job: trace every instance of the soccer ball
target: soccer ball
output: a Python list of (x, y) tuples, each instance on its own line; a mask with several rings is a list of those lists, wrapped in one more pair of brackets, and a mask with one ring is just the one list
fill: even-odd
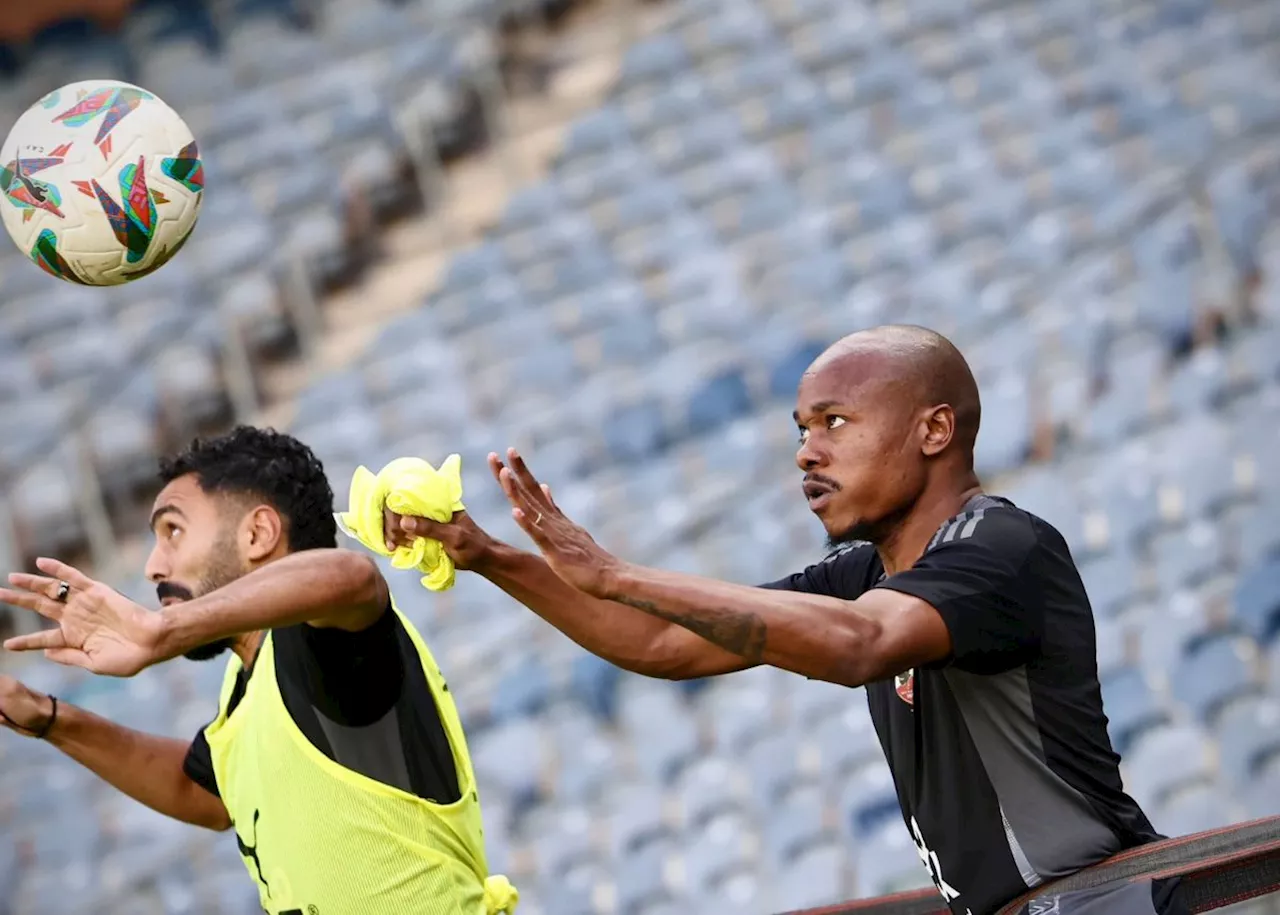
[(126, 283), (156, 271), (179, 251), (197, 222), (203, 198), (204, 171), (194, 137), (182, 118), (154, 94), (136, 86), (110, 79), (72, 83), (45, 96), (19, 117), (0, 151), (0, 182), (4, 183), (0, 211), (6, 228), (20, 250), (46, 272), (67, 281), (90, 286), (108, 286)]

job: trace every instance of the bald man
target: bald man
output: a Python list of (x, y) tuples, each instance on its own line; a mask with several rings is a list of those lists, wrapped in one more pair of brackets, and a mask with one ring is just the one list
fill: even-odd
[(637, 674), (674, 679), (713, 676), (763, 664), (851, 687), (864, 686), (908, 829), (935, 885), (955, 915), (985, 915), (1044, 882), (1070, 874), (1125, 849), (1159, 838), (1144, 813), (1122, 789), (1118, 757), (1110, 744), (1097, 675), (1094, 621), (1088, 598), (1064, 539), (1051, 524), (980, 488), (973, 453), (981, 417), (978, 387), (961, 353), (941, 335), (919, 327), (887, 326), (844, 337), (814, 362), (800, 381), (796, 409), (803, 496), (826, 530), (832, 551), (824, 560), (777, 582), (754, 588), (636, 566), (607, 553), (562, 513), (516, 452), (489, 460), (520, 525), (540, 550), (537, 556), (492, 540), (464, 515), (447, 525), (387, 515), (387, 536), (397, 543), (419, 533), (441, 540), (458, 565), (483, 575), (591, 651)]

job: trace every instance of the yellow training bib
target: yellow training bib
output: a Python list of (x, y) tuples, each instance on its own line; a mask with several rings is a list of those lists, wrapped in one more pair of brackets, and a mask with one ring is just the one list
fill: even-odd
[(316, 749), (296, 726), (278, 689), (271, 634), (264, 638), (243, 698), (229, 716), (226, 711), (242, 662), (236, 657), (228, 664), (216, 719), (205, 731), (221, 796), (232, 818), (241, 853), (268, 915), (487, 915), (515, 911), (516, 893), (503, 877), (488, 877), (478, 797), (466, 742), (455, 705), (432, 655), (415, 629), (399, 615), (417, 650), (454, 756), (462, 797), (455, 804), (438, 805), (345, 768)]

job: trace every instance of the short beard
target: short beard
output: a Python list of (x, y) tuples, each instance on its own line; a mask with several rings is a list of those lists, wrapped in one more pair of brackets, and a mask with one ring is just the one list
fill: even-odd
[(188, 660), (197, 662), (213, 660), (234, 647), (234, 638), (226, 638), (201, 645), (184, 653), (183, 657)]
[(833, 552), (846, 545), (856, 543), (869, 543), (878, 547), (890, 538), (914, 506), (909, 505), (877, 520), (860, 519), (844, 530), (828, 534), (826, 541), (826, 549)]
[[(198, 583), (196, 593), (176, 583), (162, 582), (157, 589), (161, 599), (171, 595), (187, 601), (205, 595), (243, 576), (248, 571), (239, 564), (234, 536), (229, 531), (222, 531), (210, 550), (206, 571)], [(184, 653), (183, 657), (192, 661), (209, 661), (234, 648), (235, 638), (229, 637), (200, 645)]]

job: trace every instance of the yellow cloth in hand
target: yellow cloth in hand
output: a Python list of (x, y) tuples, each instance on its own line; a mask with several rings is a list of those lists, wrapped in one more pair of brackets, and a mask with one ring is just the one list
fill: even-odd
[(498, 915), (498, 913), (515, 913), (520, 894), (505, 875), (494, 875), (487, 878), (484, 885), (484, 899), (487, 912), (491, 915)]
[(425, 573), (420, 582), (433, 592), (447, 590), (455, 584), (456, 569), (439, 541), (418, 536), (409, 547), (398, 547), (393, 551), (387, 549), (384, 525), (384, 507), (398, 514), (425, 518), (439, 522), (448, 522), (456, 511), (463, 511), (460, 455), (453, 454), (437, 469), (421, 458), (398, 458), (389, 463), (376, 475), (364, 466), (358, 467), (351, 480), (348, 511), (334, 514), (340, 529), (376, 554), (392, 557), (392, 566), (398, 569), (415, 568)]

